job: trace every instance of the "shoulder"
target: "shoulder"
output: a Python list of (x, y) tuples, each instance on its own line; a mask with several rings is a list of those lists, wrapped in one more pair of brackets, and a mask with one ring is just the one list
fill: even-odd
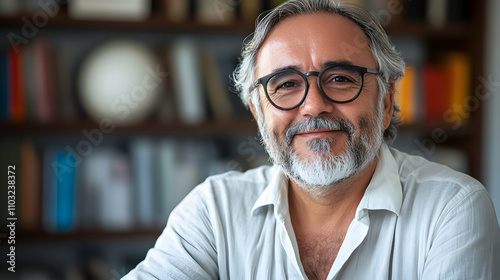
[(197, 208), (203, 207), (206, 210), (210, 211), (214, 210), (224, 212), (230, 211), (234, 208), (238, 208), (238, 211), (246, 211), (250, 212), (254, 204), (275, 175), (278, 171), (276, 167), (270, 166), (262, 166), (257, 168), (248, 170), (246, 172), (232, 171), (221, 174), (208, 177), (205, 181), (193, 189), (179, 206), (183, 208), (190, 207), (195, 203)]
[(262, 166), (257, 168), (251, 169), (245, 172), (235, 171), (231, 171), (221, 174), (208, 177), (204, 182), (197, 187), (203, 192), (209, 192), (221, 195), (225, 194), (258, 195), (265, 189), (270, 182), (277, 170), (274, 166)]
[(403, 188), (403, 192), (422, 191), (444, 192), (461, 196), (465, 196), (471, 193), (479, 191), (486, 191), (483, 185), (477, 180), (466, 174), (454, 170), (444, 165), (429, 161), (419, 156), (410, 155), (391, 148), (390, 150), (398, 166), (400, 180)]
[(446, 166), (437, 163), (431, 162), (421, 157), (411, 155), (392, 149), (390, 150), (397, 163), (399, 170), (399, 176), (403, 194), (403, 201), (401, 215), (410, 221), (427, 224), (428, 227), (439, 226), (447, 219), (463, 219), (473, 213), (491, 213), (487, 216), (494, 216), (494, 212), (490, 198), (484, 186), (477, 180), (466, 174), (454, 170)]

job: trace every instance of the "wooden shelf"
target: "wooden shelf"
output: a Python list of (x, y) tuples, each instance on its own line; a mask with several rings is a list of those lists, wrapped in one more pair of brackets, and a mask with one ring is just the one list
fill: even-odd
[(443, 121), (433, 121), (429, 122), (425, 122), (403, 125), (398, 128), (398, 132), (403, 133), (414, 132), (426, 135), (430, 135), (438, 129), (441, 129), (447, 136), (460, 138), (471, 137), (473, 134), (473, 129), (469, 122), (465, 124), (456, 128), (451, 126), (450, 124)]
[[(228, 22), (214, 23), (202, 23), (192, 18), (180, 21), (172, 21), (167, 19), (164, 15), (158, 14), (154, 14), (146, 20), (140, 21), (108, 20), (86, 20), (73, 18), (65, 11), (60, 11), (57, 15), (49, 19), (46, 26), (53, 28), (74, 30), (97, 29), (128, 30), (151, 30), (175, 32), (185, 32), (202, 33), (206, 32), (239, 33), (249, 33), (253, 31), (255, 23), (251, 21), (247, 21), (240, 19), (236, 19)], [(392, 36), (406, 36), (419, 37), (425, 39), (437, 39), (441, 40), (458, 39), (469, 39), (471, 35), (472, 27), (465, 23), (449, 23), (441, 27), (432, 26), (426, 23), (418, 22), (401, 22), (397, 21), (385, 27), (388, 34)], [(16, 16), (0, 16), (0, 26), (5, 27), (21, 27), (25, 24), (22, 19), (23, 17), (29, 19), (33, 16), (25, 14)]]
[(32, 231), (26, 232), (20, 231), (17, 237), (20, 242), (72, 242), (86, 240), (84, 241), (95, 240), (106, 240), (129, 239), (156, 239), (162, 232), (163, 228), (159, 229), (136, 229), (128, 231), (116, 231), (94, 230), (81, 230), (65, 233), (56, 233), (41, 231)]
[[(213, 24), (201, 23), (191, 18), (181, 21), (170, 21), (164, 16), (159, 14), (155, 14), (143, 21), (104, 20), (84, 20), (72, 18), (64, 11), (60, 11), (58, 14), (48, 20), (46, 27), (72, 30), (79, 29), (84, 30), (101, 29), (126, 30), (124, 31), (137, 30), (183, 32), (191, 32), (195, 33), (212, 32), (235, 33), (249, 33), (253, 31), (254, 26), (254, 22), (244, 21), (238, 19), (227, 23), (223, 22), (219, 24), (215, 23)], [(0, 26), (5, 27), (21, 27), (25, 24), (22, 19), (24, 17), (31, 20), (32, 15), (20, 15), (16, 16), (0, 16)]]
[[(194, 125), (189, 125), (181, 123), (170, 123), (148, 122), (142, 124), (131, 126), (118, 126), (110, 133), (121, 133), (125, 134), (134, 133), (141, 133), (163, 135), (187, 135), (192, 136), (197, 135), (220, 136), (226, 136), (242, 134), (257, 133), (257, 124), (250, 118), (224, 121), (208, 121)], [(69, 134), (80, 133), (84, 130), (100, 129), (97, 123), (87, 120), (82, 120), (74, 122), (65, 122), (41, 124), (39, 123), (21, 123), (17, 124), (7, 123), (0, 123), (0, 132), (7, 134), (49, 134), (56, 133)]]

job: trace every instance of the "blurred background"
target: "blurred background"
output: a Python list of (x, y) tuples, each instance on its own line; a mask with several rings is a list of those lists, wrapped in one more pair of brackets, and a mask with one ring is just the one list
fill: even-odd
[[(257, 136), (257, 127), (249, 111), (244, 108), (232, 87), (230, 76), (237, 63), (243, 40), (252, 32), (257, 15), (283, 2), (276, 0), (22, 0), (1, 0), (0, 5), (0, 167), (0, 207), (0, 279), (118, 279), (142, 260), (164, 227), (170, 212), (192, 188), (211, 175), (233, 170), (246, 170), (269, 162)], [(439, 162), (471, 175), (487, 187), (499, 213), (500, 209), (500, 109), (500, 55), (497, 50), (500, 45), (500, 18), (500, 2), (491, 0), (357, 0), (350, 2), (364, 7), (378, 17), (407, 63), (406, 77), (399, 83), (397, 101), (402, 107), (403, 124), (393, 145), (401, 150)], [(8, 271), (12, 251), (8, 242), (15, 239), (15, 274)], [(15, 183), (8, 177), (8, 165), (15, 166)], [(15, 203), (9, 198), (8, 187), (15, 184)], [(15, 230), (6, 227), (15, 217)]]

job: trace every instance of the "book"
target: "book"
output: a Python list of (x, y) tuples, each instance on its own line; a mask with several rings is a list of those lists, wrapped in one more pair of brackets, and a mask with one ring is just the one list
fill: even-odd
[(83, 229), (126, 230), (131, 229), (134, 225), (132, 195), (132, 182), (130, 162), (129, 157), (122, 152), (116, 149), (107, 147), (100, 147), (82, 160), (81, 173), (81, 186), (79, 194), (80, 205), (79, 210), (80, 215), (79, 224)]
[(160, 212), (158, 223), (162, 226), (170, 213), (195, 186), (200, 183), (201, 173), (201, 167), (207, 152), (211, 154), (209, 150), (204, 150), (202, 145), (198, 142), (194, 141), (187, 141), (179, 142), (172, 139), (166, 139), (159, 142), (157, 146), (158, 154), (156, 158), (158, 168), (157, 172), (158, 183), (157, 196), (160, 200), (158, 203)]
[(231, 107), (231, 103), (229, 99), (229, 94), (221, 74), (213, 51), (208, 48), (203, 48), (200, 50), (201, 62), (204, 84), (206, 90), (208, 102), (212, 113), (216, 120), (221, 121), (230, 120), (234, 115), (233, 108)]
[(175, 191), (179, 178), (180, 178), (176, 171), (177, 161), (178, 156), (177, 151), (179, 147), (178, 143), (172, 139), (165, 139), (158, 142), (155, 155), (155, 174), (157, 182), (157, 186), (155, 195), (156, 199), (156, 222), (158, 226), (165, 226), (170, 213), (178, 200), (175, 195)]
[(113, 20), (136, 21), (146, 20), (151, 14), (151, 0), (73, 0), (68, 3), (69, 13), (70, 16), (77, 19), (104, 20)]
[(154, 212), (154, 188), (155, 184), (154, 177), (154, 145), (152, 141), (142, 138), (144, 139), (136, 139), (131, 141), (130, 148), (131, 161), (133, 174), (134, 196), (137, 201), (136, 207), (137, 219), (138, 225), (145, 228), (151, 228), (154, 224), (155, 215)]
[(77, 169), (75, 165), (75, 160), (71, 154), (64, 150), (55, 148), (48, 148), (44, 154), (44, 183), (43, 187), (44, 191), (44, 197), (43, 202), (44, 214), (43, 223), (46, 230), (50, 232), (68, 232), (74, 230), (77, 224), (76, 209), (77, 211), (76, 196)]
[(425, 108), (425, 119), (428, 121), (443, 121), (443, 116), (449, 105), (449, 82), (444, 67), (439, 64), (429, 64), (424, 66), (423, 73), (424, 106)]
[(187, 124), (198, 124), (206, 120), (205, 99), (202, 86), (203, 80), (200, 72), (198, 50), (195, 43), (187, 39), (185, 40), (180, 40), (173, 44), (169, 50), (169, 61), (171, 61), (172, 71), (172, 78), (174, 85), (178, 111), (180, 120)]
[(463, 112), (467, 106), (466, 107), (467, 98), (472, 90), (472, 82), (471, 78), (472, 74), (470, 61), (464, 53), (456, 52), (446, 54), (443, 64), (449, 83), (449, 102), (447, 106), (451, 113), (448, 117), (454, 120), (455, 125), (463, 125), (467, 120), (470, 112)]
[(35, 91), (37, 108), (36, 109), (38, 122), (49, 122), (55, 119), (56, 115), (56, 107), (57, 109), (54, 82), (53, 55), (51, 47), (45, 39), (41, 38), (38, 38), (33, 42), (34, 46), (34, 56), (35, 82), (36, 93)]
[(10, 88), (9, 119), (14, 122), (21, 122), (25, 121), (26, 117), (26, 103), (24, 83), (23, 62), (22, 53), (22, 49), (18, 51), (11, 48), (9, 52), (10, 58)]
[(407, 66), (405, 70), (405, 76), (397, 83), (396, 88), (395, 100), (397, 105), (399, 106), (401, 110), (400, 114), (404, 125), (407, 125), (415, 122), (417, 117), (417, 73), (416, 69), (412, 66)]

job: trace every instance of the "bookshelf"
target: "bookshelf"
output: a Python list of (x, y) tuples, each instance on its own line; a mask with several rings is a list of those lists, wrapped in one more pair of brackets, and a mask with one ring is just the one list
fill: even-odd
[[(56, 119), (42, 123), (32, 120), (17, 122), (4, 120), (0, 122), (0, 143), (14, 143), (17, 148), (25, 140), (33, 144), (35, 162), (40, 166), (44, 165), (43, 157), (48, 147), (63, 149), (69, 145), (75, 151), (83, 141), (92, 142), (82, 132), (99, 130), (99, 124), (91, 120), (77, 99), (75, 82), (79, 67), (90, 51), (107, 40), (115, 38), (128, 38), (141, 41), (158, 53), (162, 53), (179, 38), (187, 37), (195, 43), (209, 46), (219, 58), (224, 55), (233, 56), (222, 68), (226, 78), (232, 70), (243, 40), (253, 29), (254, 21), (243, 14), (241, 6), (235, 6), (234, 19), (223, 22), (201, 23), (192, 13), (183, 19), (171, 20), (165, 14), (165, 1), (153, 1), (151, 15), (143, 21), (73, 19), (65, 5), (40, 28), (35, 38), (44, 38), (49, 42), (69, 50), (71, 93), (75, 100), (75, 116), (69, 119)], [(114, 148), (122, 155), (132, 157), (132, 143), (146, 139), (152, 146), (175, 142), (178, 146), (190, 141), (192, 147), (204, 149), (212, 161), (194, 157), (189, 160), (201, 162), (205, 170), (195, 180), (201, 180), (207, 175), (232, 169), (246, 169), (266, 161), (263, 149), (255, 138), (257, 126), (248, 112), (239, 111), (232, 117), (217, 120), (211, 113), (197, 124), (187, 124), (176, 116), (163, 120), (155, 112), (143, 122), (130, 126), (117, 126), (97, 145), (93, 145), (91, 149)], [(147, 250), (161, 232), (162, 222), (147, 226), (138, 225), (134, 222), (123, 229), (104, 229), (94, 225), (89, 228), (82, 228), (78, 222), (68, 231), (47, 230), (40, 220), (35, 226), (29, 229), (18, 228), (20, 255), (41, 256), (46, 249), (55, 248), (60, 252), (51, 256), (55, 261), (64, 250), (72, 250), (72, 255), (65, 263), (72, 269), (88, 271), (92, 259), (107, 259), (108, 276), (129, 268), (143, 258)], [(462, 19), (437, 26), (430, 25), (425, 17), (409, 19), (406, 10), (411, 1), (400, 1), (404, 11), (393, 15), (386, 29), (394, 42), (403, 42), (402, 52), (406, 60), (418, 60), (405, 47), (416, 48), (418, 52), (425, 53), (421, 66), (438, 63), (441, 57), (450, 52), (458, 51), (469, 57), (470, 69), (470, 97), (482, 85), (478, 77), (484, 77), (484, 28), (485, 0), (472, 3)], [(442, 157), (448, 157), (450, 153), (437, 153), (442, 148), (451, 152), (451, 158), (456, 159), (457, 152), (465, 157), (459, 157), (466, 172), (481, 180), (482, 103), (479, 104), (459, 127), (442, 118), (433, 120), (420, 118), (401, 127), (398, 138), (393, 145), (407, 152), (424, 155), (432, 147), (432, 159), (438, 160)], [(0, 15), (0, 34), (5, 38), (9, 32), (19, 32), (25, 23), (22, 18), (32, 18), (33, 12), (21, 12), (16, 15)], [(43, 189), (44, 171), (40, 170), (36, 176), (39, 198), (32, 198), (38, 212), (43, 213), (44, 204)], [(67, 267), (59, 269), (53, 265), (46, 271), (57, 279), (63, 279), (68, 272)], [(112, 250), (132, 242), (139, 244), (121, 256)], [(32, 265), (35, 259), (19, 257), (20, 264)], [(4, 42), (0, 49), (8, 48), (8, 42)], [(187, 175), (193, 172), (184, 170), (179, 173)], [(133, 161), (129, 161), (129, 168), (133, 170)], [(37, 271), (45, 269), (40, 266), (34, 266)], [(227, 86), (228, 79), (223, 79)]]

